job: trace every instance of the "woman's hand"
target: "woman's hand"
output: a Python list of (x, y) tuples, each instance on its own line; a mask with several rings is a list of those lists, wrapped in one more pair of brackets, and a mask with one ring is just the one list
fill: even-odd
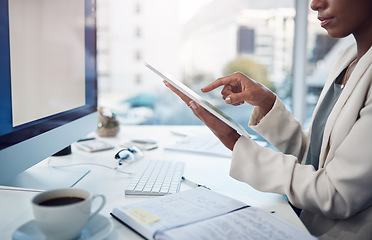
[(239, 105), (245, 102), (251, 105), (259, 107), (259, 111), (261, 112), (262, 116), (265, 116), (271, 109), (276, 99), (276, 95), (267, 88), (261, 84), (251, 79), (242, 73), (238, 72), (233, 74), (220, 78), (203, 88), (202, 89), (203, 92), (208, 92), (213, 90), (221, 86), (224, 86), (221, 92), (223, 98), (228, 104), (235, 105)]
[(192, 110), (195, 115), (215, 134), (226, 147), (232, 150), (236, 142), (240, 136), (236, 131), (219, 119), (192, 100), (175, 88), (170, 84), (164, 80), (165, 85), (180, 97)]

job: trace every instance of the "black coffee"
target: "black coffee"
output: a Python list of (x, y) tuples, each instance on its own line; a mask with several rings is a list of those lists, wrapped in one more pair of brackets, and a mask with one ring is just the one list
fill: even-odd
[(50, 199), (42, 202), (38, 205), (45, 206), (59, 206), (73, 204), (84, 200), (84, 198), (76, 197), (60, 197), (58, 198)]

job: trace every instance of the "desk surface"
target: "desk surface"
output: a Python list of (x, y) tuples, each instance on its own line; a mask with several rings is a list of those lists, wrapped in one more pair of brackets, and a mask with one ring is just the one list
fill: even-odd
[[(305, 227), (286, 201), (282, 195), (258, 192), (248, 185), (237, 181), (229, 176), (230, 159), (199, 154), (165, 150), (164, 147), (183, 139), (181, 135), (174, 134), (174, 130), (186, 133), (198, 133), (210, 131), (204, 126), (121, 126), (121, 130), (117, 137), (102, 139), (115, 145), (115, 149), (100, 152), (88, 153), (80, 150), (72, 146), (73, 154), (62, 157), (52, 157), (48, 160), (51, 166), (61, 166), (82, 163), (81, 167), (91, 169), (90, 173), (74, 186), (86, 189), (94, 193), (100, 193), (106, 196), (107, 202), (100, 214), (110, 218), (115, 227), (107, 239), (122, 239), (122, 235), (129, 239), (143, 239), (140, 236), (122, 224), (113, 219), (110, 214), (114, 206), (121, 204), (131, 203), (149, 198), (142, 196), (125, 196), (124, 189), (129, 184), (131, 177), (126, 174), (94, 164), (100, 164), (112, 168), (116, 167), (118, 162), (114, 158), (115, 153), (120, 149), (120, 144), (131, 140), (141, 138), (158, 140), (159, 148), (145, 152), (145, 158), (128, 166), (122, 167), (121, 170), (135, 173), (139, 166), (151, 160), (169, 160), (185, 162), (185, 171), (184, 176), (194, 182), (208, 186), (215, 191), (232, 197), (268, 211), (275, 211), (275, 215), (296, 226), (306, 231)], [(14, 231), (20, 226), (33, 218), (30, 201), (37, 193), (31, 192), (0, 190), (0, 239), (10, 239)], [(181, 191), (192, 187), (182, 182)], [(47, 159), (34, 167), (38, 167), (49, 164)]]

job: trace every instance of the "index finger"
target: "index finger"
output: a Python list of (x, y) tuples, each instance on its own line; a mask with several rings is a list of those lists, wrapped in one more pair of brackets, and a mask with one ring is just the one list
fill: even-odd
[(227, 75), (229, 76), (222, 77), (218, 79), (201, 89), (202, 92), (208, 92), (213, 90), (221, 86), (223, 86), (229, 84), (235, 80), (235, 76), (233, 75)]

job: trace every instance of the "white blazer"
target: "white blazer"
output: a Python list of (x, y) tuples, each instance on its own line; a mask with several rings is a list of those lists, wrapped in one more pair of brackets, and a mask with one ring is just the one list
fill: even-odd
[[(310, 131), (303, 131), (300, 125), (278, 98), (270, 112), (264, 117), (260, 116), (256, 108), (253, 112), (250, 121), (250, 125), (280, 151), (260, 147), (254, 141), (241, 137), (234, 146), (230, 172), (231, 176), (240, 181), (245, 182), (260, 191), (277, 193), (286, 195), (294, 206), (303, 209), (301, 218), (310, 233), (321, 239), (372, 239), (372, 90), (371, 86), (372, 78), (372, 47), (368, 52), (361, 58), (349, 79), (343, 91), (329, 116), (325, 127), (319, 162), (319, 170), (315, 171), (312, 165), (301, 165), (305, 162), (310, 139)], [(315, 114), (328, 89), (339, 74), (346, 67), (356, 58), (356, 45), (352, 45), (344, 52), (333, 68), (321, 94), (314, 113)]]

